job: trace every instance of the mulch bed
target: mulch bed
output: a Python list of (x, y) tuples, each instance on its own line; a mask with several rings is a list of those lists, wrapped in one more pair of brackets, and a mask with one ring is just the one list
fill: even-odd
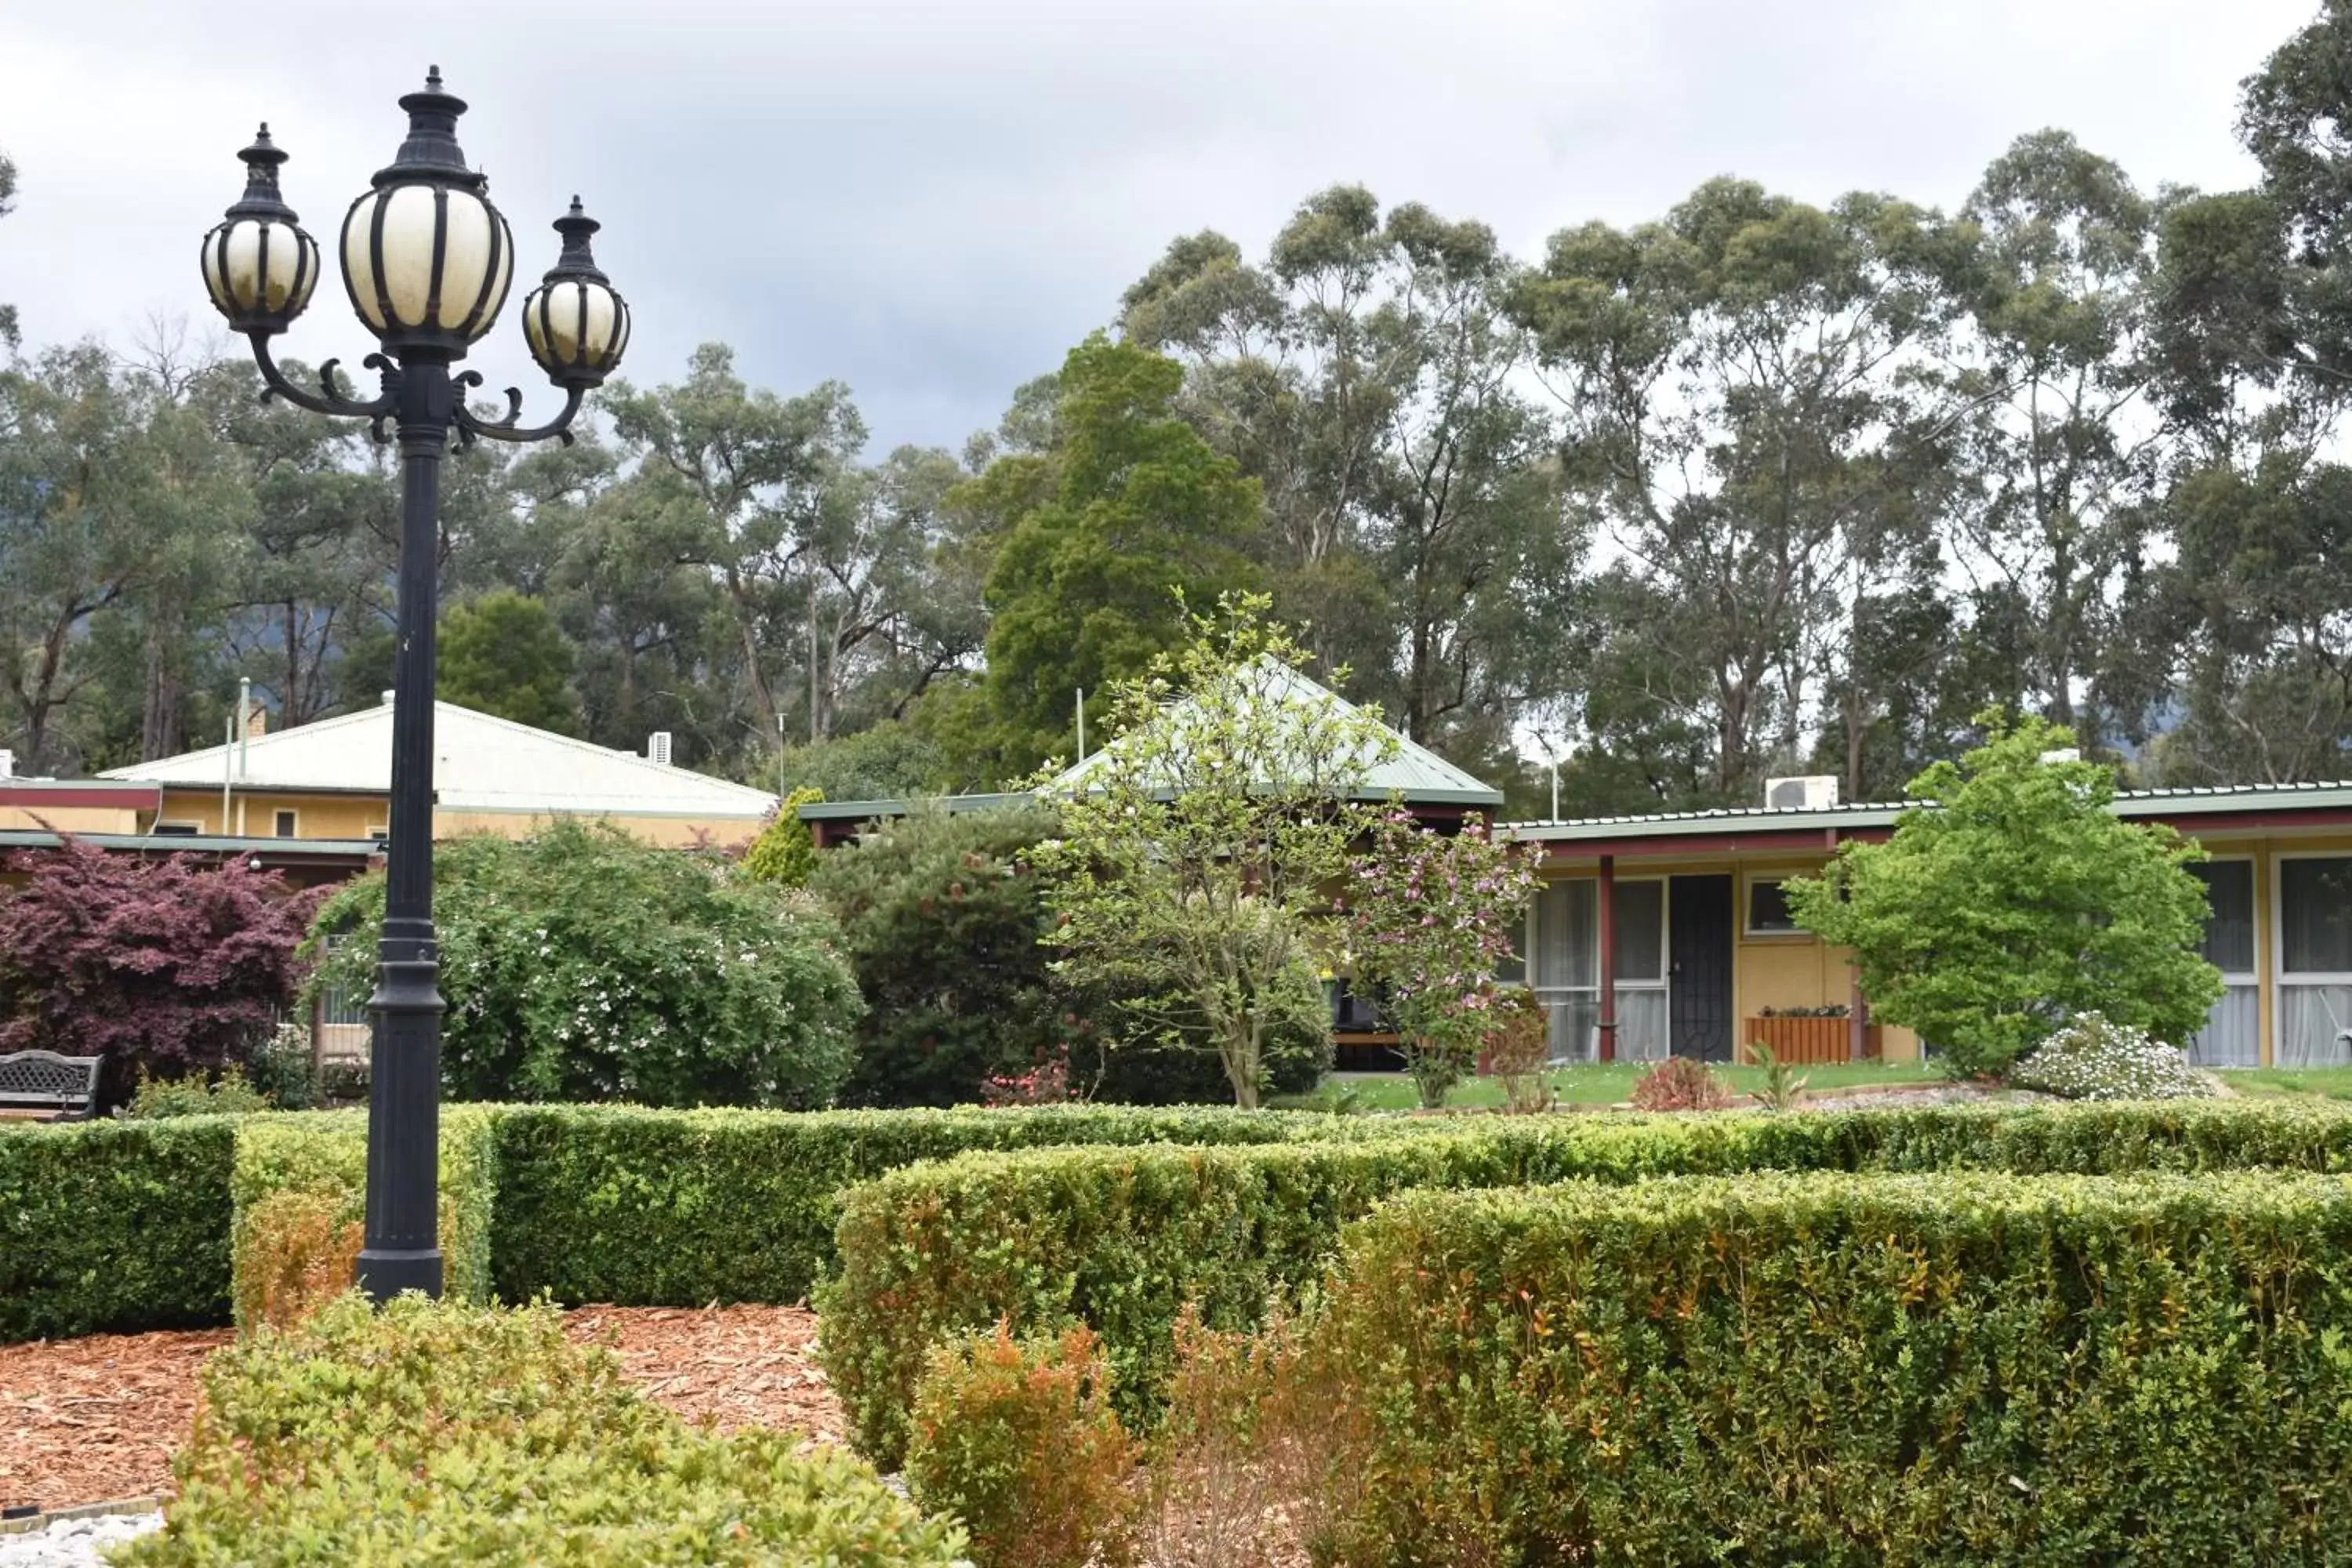
[[(205, 1358), (233, 1337), (227, 1330), (89, 1337), (0, 1346), (0, 1506), (36, 1505), (49, 1510), (170, 1491), (170, 1456), (189, 1431), (197, 1401), (197, 1372)], [(816, 1318), (802, 1308), (740, 1306), (702, 1310), (583, 1308), (567, 1314), (566, 1331), (576, 1341), (607, 1345), (650, 1395), (688, 1417), (729, 1428), (758, 1425), (802, 1433), (813, 1443), (839, 1442), (845, 1426), (841, 1408), (813, 1358)]]

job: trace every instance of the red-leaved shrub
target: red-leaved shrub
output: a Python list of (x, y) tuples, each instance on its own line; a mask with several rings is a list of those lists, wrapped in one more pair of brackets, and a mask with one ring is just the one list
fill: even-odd
[(1730, 1103), (1731, 1096), (1724, 1085), (1702, 1063), (1688, 1058), (1668, 1058), (1644, 1073), (1631, 1090), (1631, 1103), (1642, 1110), (1658, 1111), (1719, 1109)]
[(55, 849), (19, 851), (6, 858), (5, 868), (27, 878), (21, 887), (0, 887), (0, 1052), (34, 1048), (108, 1058), (104, 1090), (110, 1100), (125, 1093), (137, 1069), (169, 1078), (240, 1061), (267, 1034), (295, 994), (299, 971), (295, 954), (320, 895), (291, 890), (277, 873), (251, 870), (240, 858), (212, 865), (192, 855), (120, 855), (69, 837)]

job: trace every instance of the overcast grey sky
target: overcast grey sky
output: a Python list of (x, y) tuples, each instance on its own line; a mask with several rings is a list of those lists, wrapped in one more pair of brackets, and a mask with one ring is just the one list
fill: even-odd
[[(0, 223), (0, 299), (19, 305), (28, 348), (96, 333), (126, 347), (151, 314), (214, 325), (196, 272), (196, 240), (242, 187), (235, 153), (262, 118), (291, 155), (284, 186), (310, 230), (330, 242), (343, 208), (399, 141), (397, 98), (435, 61), (472, 108), (459, 132), (519, 237), (518, 290), (555, 258), (550, 223), (575, 189), (605, 224), (598, 256), (638, 312), (627, 372), (641, 383), (674, 379), (697, 342), (725, 339), (751, 379), (790, 392), (833, 376), (851, 384), (881, 447), (908, 440), (952, 446), (994, 419), (1015, 384), (1055, 364), (1176, 235), (1213, 226), (1255, 251), (1303, 195), (1340, 180), (1488, 223), (1523, 257), (1567, 223), (1652, 217), (1709, 175), (1733, 172), (1810, 200), (1866, 186), (1949, 207), (2015, 134), (2055, 123), (2123, 163), (2141, 183), (2228, 187), (2250, 177), (2231, 133), (2238, 80), (2315, 10), (2315, 0), (1455, 0), (1455, 4), (839, 0), (826, 5), (707, 0), (350, 4), (343, 0), (10, 0), (0, 7), (0, 144), (20, 165), (19, 211)], [(331, 279), (290, 338), (289, 353), (356, 360), (370, 345)], [(475, 361), (497, 384), (520, 380), (536, 410), (551, 402), (509, 314)]]

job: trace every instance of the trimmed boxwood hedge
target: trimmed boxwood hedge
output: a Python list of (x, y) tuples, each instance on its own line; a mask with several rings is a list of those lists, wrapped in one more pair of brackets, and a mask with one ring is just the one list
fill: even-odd
[(0, 1131), (0, 1341), (213, 1325), (226, 1321), (230, 1281), (231, 1171), (235, 1150), (235, 1118), (203, 1116), (153, 1122), (96, 1122), (13, 1127)]
[(1360, 1514), (1340, 1558), (1352, 1564), (1609, 1563), (1874, 1564), (2280, 1563), (2352, 1561), (2352, 1187), (2340, 1179), (2236, 1173), (2122, 1178), (1778, 1174), (1493, 1192), (1408, 1194), (1349, 1228), (1314, 1344)]
[(1928, 1108), (1894, 1112), (1639, 1118), (1569, 1116), (1386, 1124), (1428, 1130), (1421, 1136), (1236, 1149), (1080, 1149), (964, 1157), (894, 1172), (846, 1194), (837, 1239), (839, 1270), (819, 1296), (822, 1354), (860, 1446), (885, 1466), (898, 1462), (913, 1384), (930, 1348), (945, 1337), (1008, 1319), (1017, 1331), (1045, 1331), (1082, 1320), (1104, 1337), (1128, 1414), (1148, 1417), (1164, 1383), (1177, 1310), (1194, 1300), (1213, 1327), (1254, 1327), (1272, 1294), (1299, 1289), (1321, 1272), (1343, 1224), (1404, 1189), (1500, 1187), (1586, 1177), (1614, 1184), (1662, 1175), (1768, 1170), (2079, 1172), (2217, 1171), (2258, 1164), (2325, 1172), (2352, 1169), (2352, 1110), (2264, 1102), (2174, 1102), (2057, 1108)]
[(509, 1107), (499, 1113), (496, 1159), (500, 1171), (490, 1250), (499, 1296), (511, 1301), (547, 1293), (562, 1302), (696, 1306), (715, 1300), (789, 1303), (804, 1299), (831, 1263), (842, 1191), (897, 1167), (977, 1150), (1086, 1144), (1213, 1144), (1362, 1138), (1399, 1125), (1306, 1113), (1075, 1105), (1012, 1110), (898, 1110), (794, 1114), (738, 1110), (673, 1111), (619, 1107)]
[(728, 1436), (692, 1427), (633, 1389), (611, 1354), (571, 1344), (552, 1310), (494, 1311), (407, 1298), (377, 1313), (347, 1294), (294, 1333), (262, 1330), (215, 1357), (205, 1369), (205, 1415), (173, 1467), (180, 1489), (164, 1529), (123, 1550), (121, 1561), (151, 1568), (286, 1568), (329, 1562), (402, 1568), (458, 1563), (530, 1568), (628, 1568), (653, 1563), (755, 1568), (952, 1568), (961, 1558), (962, 1531), (894, 1495), (869, 1468), (835, 1448), (801, 1456), (791, 1435), (754, 1429)]

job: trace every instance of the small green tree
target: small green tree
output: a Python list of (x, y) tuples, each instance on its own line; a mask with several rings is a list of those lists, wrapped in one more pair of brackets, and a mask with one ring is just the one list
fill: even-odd
[(440, 623), (439, 696), (453, 703), (553, 733), (575, 735), (580, 730), (578, 702), (571, 686), (574, 661), (572, 649), (543, 601), (501, 589), (446, 611)]
[(1356, 981), (1383, 996), (1383, 1008), (1398, 1026), (1401, 1047), (1424, 1107), (1434, 1109), (1474, 1067), (1478, 1048), (1492, 1027), (1496, 967), (1508, 955), (1537, 890), (1537, 847), (1497, 841), (1481, 819), (1471, 819), (1454, 836), (1441, 835), (1399, 808), (1381, 818), (1367, 852), (1358, 858), (1344, 900), (1349, 918), (1350, 961)]
[(755, 880), (795, 888), (806, 886), (818, 866), (819, 855), (810, 826), (799, 816), (800, 806), (820, 803), (825, 798), (821, 790), (798, 787), (784, 796), (776, 814), (751, 846), (744, 861), (745, 869)]
[(2102, 763), (2042, 759), (2073, 743), (2072, 731), (2033, 717), (2011, 724), (1998, 710), (1977, 716), (1986, 741), (1959, 762), (1927, 768), (1907, 788), (1923, 807), (1906, 812), (1885, 844), (1847, 843), (1819, 879), (1792, 879), (1784, 885), (1796, 920), (1829, 942), (1852, 948), (1863, 987), (1881, 1020), (1917, 1030), (1954, 1074), (2000, 1073), (2071, 1016), (2093, 1010), (2178, 1044), (2201, 1026), (2223, 986), (2219, 972), (2196, 952), (2209, 908), (2202, 885), (2183, 868), (2204, 852), (2167, 826), (2128, 823), (2113, 815), (2114, 771)]
[(1067, 983), (1108, 995), (1135, 1031), (1163, 1040), (1204, 1039), (1215, 1049), (1239, 1106), (1258, 1104), (1268, 1039), (1285, 1028), (1311, 1027), (1328, 1038), (1318, 961), (1336, 945), (1328, 910), (1354, 843), (1376, 815), (1358, 800), (1368, 771), (1395, 754), (1397, 741), (1373, 711), (1358, 710), (1302, 679), (1297, 669), (1311, 657), (1266, 616), (1265, 595), (1226, 595), (1214, 617), (1190, 616), (1191, 637), (1176, 654), (1158, 657), (1150, 675), (1113, 686), (1106, 710), (1114, 742), (1072, 774), (1040, 787), (1063, 811), (1062, 837), (1039, 847), (1056, 922), (1049, 939), (1064, 954), (1055, 966)]

